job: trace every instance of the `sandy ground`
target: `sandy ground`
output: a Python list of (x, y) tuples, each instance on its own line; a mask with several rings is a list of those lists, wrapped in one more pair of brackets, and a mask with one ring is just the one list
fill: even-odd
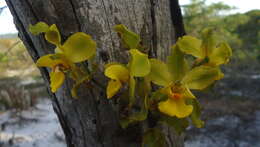
[(34, 107), (28, 110), (20, 112), (8, 111), (4, 113), (0, 114), (0, 123), (1, 127), (0, 134), (0, 146), (3, 147), (65, 147), (63, 132), (62, 131), (57, 118), (52, 108), (50, 100), (44, 99), (38, 104)]

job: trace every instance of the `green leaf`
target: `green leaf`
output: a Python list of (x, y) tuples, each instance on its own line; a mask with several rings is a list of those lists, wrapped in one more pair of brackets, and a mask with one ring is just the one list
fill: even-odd
[(0, 62), (4, 63), (8, 61), (8, 58), (6, 54), (4, 53), (0, 53)]
[(146, 77), (142, 78), (138, 78), (137, 87), (136, 85), (137, 92), (139, 97), (143, 98), (147, 96), (148, 96), (149, 92), (150, 94), (151, 89), (151, 85), (150, 80)]
[(142, 143), (142, 147), (166, 147), (166, 142), (165, 135), (159, 130), (161, 129), (154, 128), (152, 129), (150, 129), (146, 132), (145, 133), (143, 137)]
[(151, 67), (151, 71), (147, 77), (154, 83), (161, 86), (166, 86), (168, 85), (173, 81), (171, 76), (168, 70), (168, 69), (167, 65), (163, 62), (157, 59), (150, 59)]
[(84, 61), (89, 59), (96, 54), (96, 42), (92, 40), (91, 36), (88, 35), (82, 32), (77, 32), (69, 37), (62, 47), (64, 50), (65, 55), (73, 62), (75, 63)]
[(125, 117), (120, 119), (120, 123), (121, 127), (125, 129), (126, 128), (130, 125), (130, 124), (135, 123), (146, 120), (147, 119), (148, 111), (147, 100), (148, 102), (148, 97), (144, 97), (146, 98), (143, 98), (142, 106), (140, 111), (139, 112), (135, 112), (131, 114), (129, 115), (131, 116)]
[(187, 85), (187, 87), (191, 89), (202, 90), (206, 88), (212, 84), (217, 80), (221, 80), (219, 79), (223, 78), (224, 74), (220, 71), (219, 67), (215, 67), (207, 66), (202, 65), (194, 68), (189, 72), (186, 74), (182, 81), (183, 83), (183, 84)]
[(29, 30), (33, 35), (37, 35), (41, 33), (46, 32), (49, 30), (49, 27), (46, 23), (42, 22), (38, 22), (37, 24), (33, 25), (30, 24), (29, 26)]
[(136, 49), (131, 49), (130, 52), (131, 56), (130, 67), (130, 73), (132, 76), (139, 77), (143, 77), (149, 74), (151, 69), (150, 60), (149, 62), (148, 55), (142, 53)]
[(129, 125), (134, 123), (146, 120), (148, 112), (149, 111), (144, 110), (146, 111), (143, 111), (137, 112), (124, 119), (122, 119), (120, 120), (120, 124), (123, 129), (127, 128)]
[(159, 90), (152, 92), (150, 100), (156, 102), (157, 103), (161, 101), (164, 101), (168, 99), (168, 96), (167, 95), (162, 93), (160, 88)]
[(200, 58), (204, 58), (204, 55), (201, 49), (201, 40), (198, 39), (194, 37), (190, 36), (184, 36), (180, 38), (179, 38), (176, 44), (177, 44), (177, 45), (181, 51), (187, 54), (193, 55), (195, 57)]
[(201, 107), (198, 101), (196, 100), (198, 99), (187, 99), (187, 103), (193, 105), (193, 111), (191, 115), (190, 116), (191, 119), (194, 126), (198, 128), (200, 128), (204, 127), (204, 123), (205, 125), (204, 121), (203, 121), (200, 119), (201, 115)]
[(136, 99), (135, 96), (136, 81), (135, 81), (134, 77), (130, 76), (129, 83), (129, 107), (130, 107), (134, 104)]
[(45, 32), (45, 39), (49, 42), (57, 46), (58, 48), (61, 44), (61, 36), (59, 31), (56, 25), (54, 24), (50, 26), (48, 30), (48, 31)]
[(117, 25), (114, 28), (115, 31), (120, 34), (121, 39), (122, 37), (123, 42), (127, 48), (128, 47), (130, 49), (136, 49), (138, 46), (141, 39), (140, 40), (140, 36), (133, 32), (127, 29), (126, 26), (125, 26), (121, 24)]
[(185, 118), (182, 118), (180, 119), (176, 117), (171, 117), (166, 115), (162, 115), (161, 118), (160, 122), (165, 123), (174, 129), (179, 135), (186, 130), (186, 129), (189, 125), (189, 121)]
[(171, 72), (173, 79), (174, 83), (176, 81), (180, 81), (182, 79), (189, 69), (188, 63), (187, 62), (184, 57), (184, 53), (179, 50), (178, 46), (174, 45), (172, 48), (172, 52), (170, 56), (168, 56), (167, 61), (168, 70)]
[(77, 91), (81, 84), (85, 82), (90, 80), (90, 76), (88, 75), (83, 75), (85, 76), (81, 75), (83, 76), (79, 77), (78, 78), (75, 82), (75, 83), (72, 88), (71, 90), (71, 94), (73, 98), (78, 98)]

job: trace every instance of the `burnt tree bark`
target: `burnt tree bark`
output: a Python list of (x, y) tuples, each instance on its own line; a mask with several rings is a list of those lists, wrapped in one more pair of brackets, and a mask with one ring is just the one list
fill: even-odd
[[(64, 40), (73, 33), (81, 31), (91, 35), (98, 45), (97, 55), (99, 63), (103, 64), (110, 61), (116, 61), (125, 62), (126, 52), (120, 48), (119, 39), (116, 33), (113, 32), (112, 27), (116, 24), (123, 24), (127, 26), (132, 30), (140, 34), (144, 45), (150, 49), (149, 56), (158, 57), (163, 60), (169, 52), (170, 46), (175, 42), (176, 38), (184, 34), (180, 8), (178, 4), (178, 0), (6, 0), (8, 6), (14, 18), (14, 22), (19, 32), (19, 36), (24, 43), (33, 60), (36, 61), (39, 57), (52, 52), (54, 47), (46, 42), (42, 36), (33, 36), (28, 30), (29, 24), (34, 24), (39, 21), (43, 21), (49, 24), (56, 24), (60, 31)], [(106, 99), (104, 90), (100, 89), (93, 84), (93, 88), (89, 89), (81, 88), (79, 94), (80, 99), (76, 100), (71, 98), (70, 93), (71, 81), (67, 80), (64, 85), (54, 94), (49, 92), (53, 102), (53, 107), (58, 117), (66, 137), (68, 147), (135, 147), (140, 146), (143, 130), (145, 124), (138, 125), (125, 130), (121, 129), (118, 122), (116, 106), (113, 102)], [(183, 136), (178, 136), (169, 128), (165, 126), (161, 126), (166, 134), (168, 147), (183, 147)], [(47, 87), (49, 87), (48, 69), (40, 68), (41, 73), (45, 80)], [(95, 80), (105, 82), (105, 77), (101, 73), (95, 76)]]

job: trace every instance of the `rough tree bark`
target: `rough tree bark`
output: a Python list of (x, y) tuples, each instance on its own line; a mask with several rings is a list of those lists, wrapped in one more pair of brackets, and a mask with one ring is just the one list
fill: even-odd
[[(92, 35), (93, 39), (97, 41), (98, 46), (97, 53), (99, 63), (103, 64), (109, 61), (118, 61), (125, 62), (126, 52), (120, 48), (119, 39), (116, 33), (113, 32), (112, 27), (116, 24), (123, 24), (141, 35), (144, 45), (150, 49), (149, 56), (158, 57), (164, 59), (169, 52), (170, 46), (175, 42), (176, 38), (184, 34), (184, 32), (180, 10), (177, 0), (6, 0), (8, 6), (11, 12), (14, 17), (14, 21), (19, 32), (19, 36), (26, 46), (33, 60), (36, 61), (39, 57), (52, 52), (54, 47), (46, 42), (42, 36), (33, 36), (28, 30), (29, 24), (34, 24), (39, 21), (43, 21), (49, 24), (57, 24), (64, 40), (73, 33), (81, 31)], [(138, 125), (122, 131), (118, 123), (117, 112), (113, 101), (108, 101), (105, 97), (104, 91), (95, 86), (89, 90), (83, 87), (81, 88), (79, 93), (80, 99), (76, 100), (71, 98), (70, 93), (71, 81), (67, 80), (64, 85), (54, 94), (49, 92), (53, 102), (53, 107), (58, 116), (60, 122), (65, 134), (68, 147), (135, 147), (140, 146), (141, 140), (141, 136), (144, 125)], [(165, 126), (161, 126), (167, 135), (167, 142), (169, 147), (183, 147), (183, 136), (178, 136), (171, 132), (171, 129)], [(49, 86), (48, 69), (40, 68), (41, 73), (45, 80), (48, 88)], [(100, 72), (100, 75), (96, 75), (95, 80), (102, 82), (106, 82), (104, 77)]]

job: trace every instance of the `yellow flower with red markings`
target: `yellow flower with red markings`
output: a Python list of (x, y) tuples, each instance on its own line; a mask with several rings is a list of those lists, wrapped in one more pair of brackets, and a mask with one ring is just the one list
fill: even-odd
[(167, 95), (168, 99), (164, 101), (159, 102), (158, 108), (161, 112), (166, 114), (170, 116), (175, 116), (179, 118), (183, 118), (189, 116), (193, 110), (193, 106), (186, 104), (187, 99), (194, 99), (195, 97), (189, 89), (196, 89), (200, 90), (206, 88), (215, 81), (223, 77), (223, 75), (218, 68), (206, 66), (202, 66), (196, 67), (190, 70), (186, 60), (184, 58), (184, 54), (179, 50), (178, 46), (173, 46), (171, 56), (169, 56), (167, 60), (167, 64), (157, 59), (150, 59), (151, 67), (151, 71), (148, 77), (153, 83), (164, 87), (160, 89), (160, 92)]
[(50, 75), (50, 82), (51, 90), (52, 92), (56, 92), (58, 88), (62, 85), (65, 79), (65, 74), (68, 70), (73, 72), (76, 68), (75, 63), (77, 63), (85, 61), (89, 59), (95, 55), (96, 49), (96, 43), (92, 40), (91, 36), (88, 35), (82, 32), (78, 32), (72, 35), (66, 40), (64, 44), (61, 44), (61, 37), (59, 32), (55, 24), (49, 26), (45, 23), (44, 22), (40, 22), (34, 25), (35, 26), (30, 25), (30, 28), (29, 28), (32, 33), (36, 35), (40, 33), (45, 33), (45, 39), (56, 46), (56, 49), (54, 54), (48, 54), (39, 58), (36, 64), (39, 67), (48, 67), (52, 69), (49, 75)]

